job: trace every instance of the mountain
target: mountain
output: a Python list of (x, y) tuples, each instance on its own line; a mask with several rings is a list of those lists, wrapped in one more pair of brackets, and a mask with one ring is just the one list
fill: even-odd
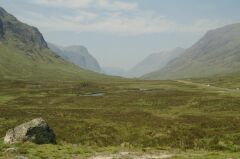
[(90, 70), (96, 72), (101, 73), (103, 72), (98, 62), (88, 51), (84, 46), (78, 46), (60, 47), (54, 44), (50, 43), (48, 43), (48, 47), (54, 52), (60, 56), (64, 59), (77, 65), (82, 68)]
[(67, 62), (54, 53), (49, 49), (47, 44), (42, 35), (37, 28), (28, 25), (23, 23), (18, 20), (13, 16), (0, 7), (0, 79), (8, 79), (41, 80), (77, 80), (102, 79), (108, 78), (108, 77), (82, 69), (75, 65)]
[(222, 75), (236, 72), (240, 72), (240, 23), (236, 24), (228, 25), (224, 27), (209, 31), (195, 44), (190, 48), (185, 51), (181, 56), (170, 62), (163, 68), (157, 71), (148, 74), (143, 76), (144, 79), (169, 79), (190, 78), (207, 77), (217, 75)]
[(5, 40), (6, 41), (12, 40), (16, 45), (18, 48), (23, 49), (24, 49), (24, 46), (29, 45), (31, 48), (31, 46), (36, 47), (41, 49), (43, 48), (47, 48), (47, 44), (44, 39), (42, 35), (38, 30), (37, 28), (29, 26), (29, 25), (19, 22), (16, 18), (8, 13), (2, 8), (0, 6), (0, 37), (1, 41)]
[(127, 76), (130, 77), (139, 77), (143, 75), (157, 70), (162, 68), (170, 61), (181, 55), (184, 51), (184, 49), (182, 48), (176, 48), (170, 51), (167, 51), (159, 53), (155, 53), (150, 55), (147, 57), (141, 62), (134, 67), (129, 71), (128, 70)]
[(115, 76), (120, 76), (124, 77), (126, 75), (126, 71), (123, 69), (115, 67), (103, 67), (103, 70), (105, 74)]

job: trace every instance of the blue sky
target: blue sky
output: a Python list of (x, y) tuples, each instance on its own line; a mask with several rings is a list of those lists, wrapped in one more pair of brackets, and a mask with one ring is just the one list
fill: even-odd
[(132, 67), (151, 53), (172, 49), (176, 47), (189, 47), (199, 39), (208, 30), (223, 26), (228, 24), (240, 22), (240, 0), (20, 0), (0, 0), (0, 5), (15, 16), (22, 21), (34, 26), (38, 27), (43, 34), (46, 40), (64, 46), (76, 44), (86, 46), (89, 50), (98, 60), (102, 66), (118, 67), (128, 69)]

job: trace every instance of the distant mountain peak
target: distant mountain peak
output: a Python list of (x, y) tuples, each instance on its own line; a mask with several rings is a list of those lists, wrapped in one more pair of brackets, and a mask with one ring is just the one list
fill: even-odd
[(86, 47), (82, 45), (72, 45), (65, 48), (70, 49), (72, 49), (74, 51), (80, 51), (78, 50), (84, 51), (88, 51)]
[(144, 59), (144, 60), (139, 63), (129, 71), (128, 72), (126, 76), (131, 77), (139, 77), (143, 75), (157, 70), (162, 68), (170, 61), (181, 55), (184, 51), (185, 49), (178, 47), (173, 49), (172, 50), (159, 52), (160, 53), (155, 53), (151, 54)]
[(85, 46), (81, 45), (73, 45), (69, 46), (62, 49), (69, 51), (67, 52), (70, 52), (74, 54), (79, 54), (89, 57), (94, 58), (89, 52), (87, 48)]
[(37, 28), (30, 26), (19, 21), (13, 16), (5, 11), (4, 9), (0, 8), (0, 34), (1, 38), (0, 45), (0, 80), (5, 79), (19, 80), (54, 81), (64, 80), (73, 81), (86, 80), (105, 79), (106, 76), (82, 69), (71, 63), (64, 60), (49, 50), (47, 44), (42, 35)]
[(50, 43), (48, 43), (49, 48), (58, 55), (62, 57), (64, 59), (82, 68), (90, 70), (96, 72), (101, 73), (103, 72), (97, 60), (91, 55), (86, 47), (81, 45), (74, 45), (66, 47), (57, 46), (57, 45)]

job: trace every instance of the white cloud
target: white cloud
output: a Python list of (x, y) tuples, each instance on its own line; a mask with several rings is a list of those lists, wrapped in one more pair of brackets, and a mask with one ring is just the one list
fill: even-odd
[(69, 8), (73, 9), (80, 8), (89, 8), (89, 7), (97, 9), (117, 10), (133, 10), (137, 8), (137, 3), (127, 2), (118, 1), (114, 0), (32, 0), (28, 2), (34, 3), (40, 5), (44, 5), (50, 7), (54, 7)]
[(96, 3), (98, 7), (105, 9), (112, 10), (133, 10), (137, 9), (138, 6), (137, 3), (133, 3), (117, 1), (111, 0), (112, 1), (108, 0), (95, 0), (95, 4)]
[(50, 14), (47, 16), (36, 12), (26, 13), (24, 17), (20, 17), (20, 19), (32, 25), (34, 25), (44, 29), (48, 31), (62, 31), (85, 32), (94, 32), (109, 33), (119, 35), (134, 35), (154, 33), (179, 32), (188, 33), (202, 33), (206, 31), (223, 25), (229, 22), (223, 22), (215, 21), (204, 19), (197, 20), (192, 22), (193, 23), (185, 24), (178, 23), (173, 20), (167, 18), (157, 14), (153, 11), (144, 11), (140, 9), (137, 3), (118, 1), (120, 0), (32, 0), (31, 3), (45, 5), (49, 7), (62, 7), (66, 9), (72, 8), (70, 10), (72, 14), (64, 15), (64, 13), (59, 14)]
[(41, 5), (44, 5), (50, 7), (56, 7), (77, 8), (81, 8), (88, 7), (88, 5), (94, 0), (30, 0), (29, 2)]
[(34, 13), (27, 14), (32, 17), (21, 17), (20, 19), (32, 25), (34, 25), (49, 31), (71, 31), (80, 33), (81, 32), (98, 32), (115, 34), (120, 35), (133, 35), (153, 33), (179, 32), (186, 33), (202, 33), (210, 29), (213, 29), (217, 27), (225, 25), (226, 23), (217, 21), (205, 20), (197, 20), (191, 23), (187, 24), (181, 24), (174, 22), (176, 21), (169, 20), (165, 18), (154, 16), (145, 16), (143, 15), (135, 17), (130, 17), (119, 14), (110, 14), (103, 17), (97, 14), (85, 12), (81, 12), (79, 16), (64, 16), (64, 15), (56, 17), (57, 16), (49, 16), (47, 17), (43, 15)]

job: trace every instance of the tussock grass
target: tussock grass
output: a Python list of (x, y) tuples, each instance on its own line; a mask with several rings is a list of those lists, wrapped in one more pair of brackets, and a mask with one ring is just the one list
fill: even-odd
[[(239, 140), (240, 124), (239, 108), (240, 99), (230, 93), (220, 94), (218, 89), (203, 89), (199, 86), (186, 84), (173, 81), (132, 81), (105, 83), (79, 82), (69, 82), (55, 83), (49, 82), (5, 81), (1, 81), (0, 104), (0, 136), (4, 136), (7, 130), (19, 124), (37, 117), (43, 117), (56, 132), (58, 143), (57, 147), (50, 145), (40, 146), (32, 145), (20, 146), (20, 153), (24, 153), (29, 156), (39, 156), (39, 158), (46, 158), (46, 152), (54, 157), (58, 158), (60, 155), (67, 154), (82, 156), (93, 154), (93, 151), (110, 147), (120, 147), (130, 149), (144, 149), (148, 148), (173, 150), (175, 149), (200, 151), (198, 150), (228, 152), (234, 153), (239, 151), (240, 144)], [(82, 94), (91, 94), (92, 93), (101, 92), (105, 94), (101, 96), (82, 96)], [(0, 155), (5, 156), (2, 150)], [(0, 148), (4, 149), (1, 142)]]

